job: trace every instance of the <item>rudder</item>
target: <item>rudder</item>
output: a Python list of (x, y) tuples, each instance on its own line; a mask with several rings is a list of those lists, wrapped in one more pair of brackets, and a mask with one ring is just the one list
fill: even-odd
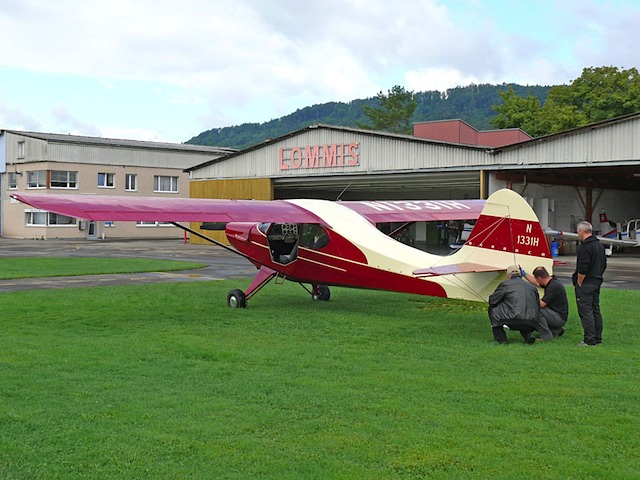
[(517, 193), (507, 189), (502, 189), (492, 194), (487, 200), (484, 208), (460, 253), (471, 261), (503, 268), (513, 264), (521, 265), (525, 270), (531, 272), (536, 266), (543, 266), (551, 272), (553, 262), (548, 242), (543, 230), (535, 213), (529, 204)]

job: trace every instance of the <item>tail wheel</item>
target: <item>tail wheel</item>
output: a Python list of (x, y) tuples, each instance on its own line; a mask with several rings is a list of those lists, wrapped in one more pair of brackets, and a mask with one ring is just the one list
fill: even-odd
[(246, 297), (243, 291), (235, 289), (228, 292), (227, 299), (228, 306), (231, 308), (246, 308)]
[(314, 300), (323, 301), (328, 301), (330, 298), (330, 290), (328, 286), (324, 285), (319, 285), (314, 291), (312, 295), (312, 296)]

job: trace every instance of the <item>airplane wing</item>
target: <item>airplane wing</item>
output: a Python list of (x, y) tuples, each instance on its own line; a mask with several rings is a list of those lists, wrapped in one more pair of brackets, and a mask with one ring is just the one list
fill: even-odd
[(421, 277), (436, 276), (457, 274), (460, 273), (471, 273), (504, 271), (504, 268), (500, 267), (485, 265), (469, 262), (437, 266), (426, 268), (416, 270), (412, 272), (414, 276)]
[[(600, 242), (606, 245), (610, 245), (623, 248), (626, 247), (635, 247), (639, 245), (637, 241), (631, 240), (625, 240), (615, 239), (608, 237), (600, 236), (596, 236)], [(546, 229), (544, 232), (547, 237), (575, 241), (579, 241), (578, 233), (566, 232), (558, 230)]]
[[(155, 221), (178, 222), (272, 222), (295, 223), (327, 223), (310, 211), (292, 202), (284, 200), (239, 200), (217, 199), (175, 198), (66, 194), (30, 194), (12, 193), (11, 197), (36, 208), (72, 217), (98, 221)], [(340, 204), (355, 211), (366, 218), (372, 223), (426, 221), (443, 221), (479, 218), (485, 200), (463, 200), (459, 201), (447, 200), (419, 201), (345, 201)]]
[(478, 218), (485, 204), (485, 200), (406, 200), (404, 201), (342, 201), (341, 204), (355, 211), (366, 218), (372, 223), (430, 221), (472, 220)]
[(324, 223), (321, 219), (311, 212), (292, 203), (281, 200), (269, 201), (177, 198), (138, 197), (66, 194), (22, 194), (14, 193), (11, 197), (36, 208), (72, 217), (98, 221), (148, 221), (181, 222), (272, 222), (295, 223)]

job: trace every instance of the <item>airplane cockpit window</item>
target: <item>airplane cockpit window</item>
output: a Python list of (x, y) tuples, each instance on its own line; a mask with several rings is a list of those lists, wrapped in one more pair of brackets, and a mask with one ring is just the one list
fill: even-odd
[(329, 241), (328, 235), (324, 229), (316, 224), (274, 223), (263, 223), (258, 227), (267, 237), (272, 260), (277, 263), (284, 265), (288, 264), (297, 260), (298, 248), (300, 246), (309, 249), (320, 249), (326, 246)]
[[(267, 224), (267, 237), (271, 254), (272, 260), (277, 263), (284, 265), (291, 263), (297, 259), (299, 232), (298, 224), (279, 223)], [(261, 224), (259, 228), (260, 228), (265, 224)]]
[(269, 229), (271, 225), (271, 223), (260, 223), (258, 226), (259, 232), (260, 230), (263, 234), (267, 235)]
[(329, 237), (323, 228), (316, 224), (301, 224), (300, 246), (311, 249), (320, 249), (327, 245), (329, 241)]

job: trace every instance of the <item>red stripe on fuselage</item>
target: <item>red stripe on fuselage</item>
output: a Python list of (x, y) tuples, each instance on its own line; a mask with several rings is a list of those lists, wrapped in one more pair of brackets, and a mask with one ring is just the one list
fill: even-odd
[(227, 236), (234, 247), (247, 256), (268, 267), (283, 273), (290, 280), (299, 282), (384, 290), (441, 297), (447, 296), (443, 287), (436, 283), (414, 277), (379, 269), (368, 265), (365, 254), (352, 243), (334, 231), (328, 230), (330, 240), (325, 248), (317, 250), (300, 247), (295, 261), (285, 265), (273, 262), (266, 236), (253, 225), (250, 232), (239, 232), (228, 227)]

